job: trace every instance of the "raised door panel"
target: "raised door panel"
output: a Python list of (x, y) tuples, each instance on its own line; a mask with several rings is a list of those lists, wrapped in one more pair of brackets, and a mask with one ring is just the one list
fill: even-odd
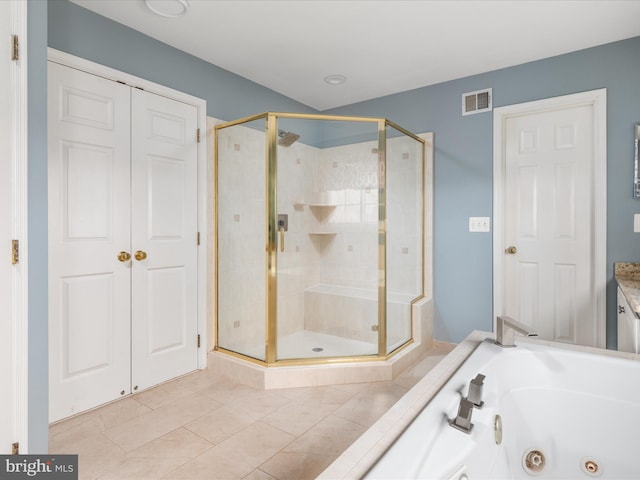
[(63, 349), (66, 353), (63, 357), (62, 379), (69, 381), (76, 377), (89, 374), (110, 368), (114, 354), (114, 339), (111, 333), (114, 329), (114, 274), (94, 274), (69, 277), (61, 279), (62, 293), (62, 335)]
[(519, 262), (519, 277), (518, 279), (519, 295), (514, 297), (520, 302), (516, 306), (519, 306), (519, 321), (528, 325), (537, 325), (539, 317), (539, 279), (540, 273), (539, 264), (532, 262)]
[(61, 200), (62, 202), (61, 217), (63, 232), (63, 243), (74, 242), (83, 243), (88, 241), (101, 242), (112, 242), (114, 230), (113, 194), (115, 153), (113, 148), (76, 142), (63, 141), (61, 147), (62, 166), (61, 164), (62, 184)]
[(193, 370), (197, 368), (197, 153), (196, 137), (197, 109), (193, 106), (135, 89), (132, 93), (132, 123), (135, 134), (132, 140), (132, 250), (144, 252), (144, 257), (134, 261), (132, 275), (132, 382), (135, 390), (140, 390)]
[(54, 421), (112, 400), (130, 392), (130, 283), (131, 261), (118, 261), (118, 252), (130, 250), (130, 87), (73, 69), (49, 61), (48, 123), (49, 277), (50, 420)]

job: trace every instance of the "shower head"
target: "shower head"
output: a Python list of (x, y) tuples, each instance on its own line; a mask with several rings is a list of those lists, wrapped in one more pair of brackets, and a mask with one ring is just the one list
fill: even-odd
[(292, 132), (286, 132), (282, 130), (279, 130), (278, 134), (279, 138), (278, 141), (278, 145), (286, 147), (290, 146), (297, 141), (301, 136)]

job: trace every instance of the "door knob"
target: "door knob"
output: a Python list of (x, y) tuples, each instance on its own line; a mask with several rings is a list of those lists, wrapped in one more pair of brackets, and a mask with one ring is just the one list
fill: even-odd
[(138, 251), (135, 252), (134, 256), (136, 260), (141, 261), (147, 258), (147, 256), (146, 252), (138, 250)]
[(124, 262), (125, 262), (131, 259), (131, 255), (127, 252), (123, 251), (120, 251), (117, 257), (119, 261)]
[(508, 254), (510, 254), (512, 255), (517, 253), (517, 248), (514, 246), (510, 246), (504, 251)]

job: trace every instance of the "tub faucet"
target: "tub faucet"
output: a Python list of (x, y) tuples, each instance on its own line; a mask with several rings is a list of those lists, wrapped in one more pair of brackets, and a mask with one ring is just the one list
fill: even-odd
[(448, 422), (453, 427), (465, 433), (470, 434), (474, 426), (471, 422), (471, 419), (473, 411), (473, 405), (470, 401), (465, 398), (462, 398), (459, 406), (458, 413), (455, 419)]
[(486, 378), (485, 375), (477, 374), (477, 376), (470, 382), (469, 386), (467, 399), (472, 403), (474, 407), (478, 408), (482, 408), (485, 402), (482, 400), (483, 386), (484, 379)]
[(515, 347), (514, 339), (516, 331), (517, 332), (525, 336), (537, 336), (538, 334), (532, 331), (528, 326), (521, 323), (508, 316), (498, 316), (497, 319), (496, 338), (495, 343), (502, 347)]

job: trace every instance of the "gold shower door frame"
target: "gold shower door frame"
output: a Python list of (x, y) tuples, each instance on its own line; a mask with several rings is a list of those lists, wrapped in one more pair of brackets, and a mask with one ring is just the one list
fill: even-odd
[[(425, 180), (426, 146), (424, 140), (411, 132), (384, 118), (274, 112), (266, 112), (220, 124), (215, 126), (214, 154), (216, 187), (215, 192), (215, 231), (214, 239), (215, 263), (214, 267), (215, 285), (216, 324), (214, 331), (214, 349), (236, 357), (266, 366), (318, 365), (332, 363), (377, 361), (384, 360), (404, 349), (414, 341), (413, 320), (413, 308), (411, 308), (411, 338), (392, 352), (387, 353), (387, 338), (386, 309), (387, 303), (386, 280), (386, 166), (387, 126), (419, 142), (422, 147), (421, 163), (422, 167), (422, 226), (421, 278), (424, 278), (425, 241), (424, 236), (425, 206)], [(277, 174), (278, 118), (369, 123), (376, 123), (378, 132), (378, 302), (378, 353), (374, 355), (289, 359), (277, 359), (277, 251), (278, 245)], [(218, 223), (218, 132), (223, 129), (255, 121), (265, 118), (266, 124), (266, 212), (267, 219), (265, 273), (266, 277), (265, 356), (264, 361), (218, 346), (219, 317), (218, 312), (218, 243), (217, 239)], [(411, 306), (424, 297), (423, 293), (411, 301)], [(424, 291), (424, 279), (421, 291)]]

